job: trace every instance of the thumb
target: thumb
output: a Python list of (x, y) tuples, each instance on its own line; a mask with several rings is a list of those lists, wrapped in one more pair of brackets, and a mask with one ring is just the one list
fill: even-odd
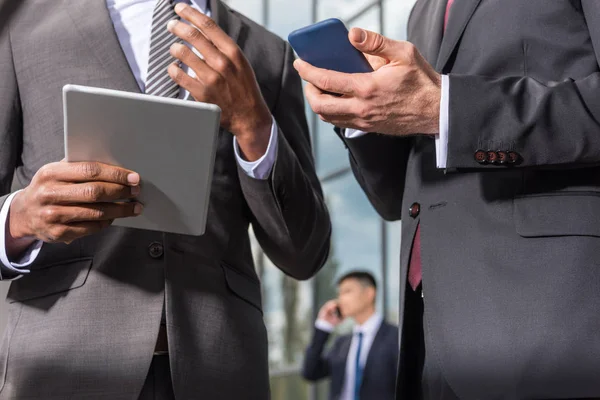
[(377, 56), (385, 59), (389, 61), (401, 61), (405, 59), (400, 42), (390, 39), (380, 34), (370, 31), (358, 28), (352, 28), (349, 33), (349, 39), (352, 45), (360, 51), (366, 54)]

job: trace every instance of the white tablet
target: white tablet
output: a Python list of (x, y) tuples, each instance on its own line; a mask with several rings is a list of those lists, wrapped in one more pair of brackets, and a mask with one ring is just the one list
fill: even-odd
[(219, 131), (221, 110), (217, 105), (112, 90), (72, 85), (66, 85), (63, 89), (65, 155), (68, 162), (95, 161), (123, 167), (139, 173), (141, 177), (141, 193), (138, 199), (145, 207), (141, 216), (115, 220), (114, 225), (198, 236), (203, 234), (205, 230), (216, 149)]

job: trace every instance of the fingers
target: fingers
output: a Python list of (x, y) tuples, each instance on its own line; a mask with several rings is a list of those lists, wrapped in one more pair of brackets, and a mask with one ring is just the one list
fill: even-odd
[(38, 188), (37, 196), (41, 205), (67, 204), (82, 203), (93, 203), (112, 202), (134, 198), (140, 194), (140, 186), (126, 186), (118, 184), (102, 182), (86, 182), (88, 183), (43, 185)]
[(356, 101), (354, 98), (347, 98), (334, 96), (325, 93), (310, 83), (306, 85), (305, 93), (308, 102), (315, 113), (324, 116), (348, 116), (356, 114), (353, 111)]
[(57, 206), (45, 208), (43, 217), (45, 222), (49, 225), (61, 225), (86, 222), (112, 221), (115, 219), (133, 217), (140, 215), (143, 211), (143, 207), (140, 203), (133, 202), (129, 203), (110, 203), (84, 204), (73, 206)]
[[(230, 57), (234, 51), (235, 52), (238, 46), (218, 25), (214, 20), (190, 6), (179, 2), (175, 8), (176, 13), (183, 19), (187, 20), (200, 30), (215, 47)], [(209, 56), (201, 51), (201, 52), (207, 59)]]
[(198, 77), (201, 77), (211, 73), (215, 73), (215, 71), (206, 64), (206, 62), (193, 52), (190, 48), (183, 44), (179, 43), (175, 43), (170, 47), (170, 52), (173, 57), (189, 67), (195, 72)]
[(168, 72), (172, 80), (189, 92), (195, 99), (197, 101), (204, 101), (205, 83), (193, 78), (178, 66), (174, 64), (171, 64), (168, 69)]
[[(167, 28), (170, 32), (187, 42), (202, 54), (208, 65), (212, 62), (217, 63), (226, 56), (198, 29), (185, 23), (180, 22), (173, 20), (168, 23)], [(179, 58), (179, 55), (171, 53), (174, 57)]]
[(75, 183), (90, 182), (106, 182), (128, 186), (135, 186), (139, 184), (140, 180), (139, 174), (126, 169), (96, 162), (75, 162), (71, 163), (62, 161), (57, 163), (48, 164), (41, 168), (36, 175), (37, 179), (43, 182), (55, 181)]
[(389, 61), (395, 61), (404, 64), (408, 64), (412, 63), (415, 57), (416, 48), (409, 42), (396, 41), (374, 32), (358, 28), (352, 28), (349, 33), (349, 39), (355, 48), (366, 54), (381, 57)]
[(330, 92), (345, 95), (351, 95), (355, 94), (356, 86), (354, 78), (351, 74), (347, 74), (315, 67), (302, 60), (298, 59), (294, 63), (295, 68), (303, 79), (325, 92)]

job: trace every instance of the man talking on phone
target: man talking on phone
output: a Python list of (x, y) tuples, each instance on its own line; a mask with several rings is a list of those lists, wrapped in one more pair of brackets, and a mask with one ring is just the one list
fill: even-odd
[[(300, 79), (292, 66), (293, 52), (285, 42), (217, 0), (80, 0), (68, 2), (22, 0), (0, 38), (0, 278), (13, 281), (8, 296), (8, 326), (0, 347), (0, 400), (9, 399), (207, 399), (269, 399), (269, 383), (266, 332), (262, 316), (260, 284), (254, 269), (248, 232), (250, 224), (267, 256), (285, 273), (299, 279), (308, 279), (320, 269), (328, 255), (330, 224), (312, 158)], [(145, 177), (132, 171), (99, 163), (64, 163), (61, 88), (66, 84), (86, 85), (218, 104), (223, 109), (206, 232), (200, 237), (109, 227), (114, 219), (139, 215), (144, 209), (136, 200)], [(10, 193), (14, 173), (20, 190)], [(127, 197), (132, 203), (114, 203)]]
[[(316, 381), (330, 377), (330, 386), (329, 399), (334, 400), (394, 400), (396, 373), (398, 358), (398, 328), (385, 321), (382, 315), (376, 312), (377, 285), (374, 277), (367, 271), (353, 271), (341, 277), (338, 281), (338, 298), (325, 303), (319, 312), (312, 341), (307, 349), (302, 372), (303, 377), (311, 381)], [(345, 318), (351, 318), (356, 323), (351, 334), (338, 337), (330, 349), (326, 351), (325, 347), (332, 332)]]
[(360, 29), (353, 29), (348, 37), (357, 49), (368, 55), (376, 72), (352, 75), (320, 70), (298, 60), (297, 68), (308, 83), (306, 93), (313, 110), (326, 120), (343, 129), (338, 133), (348, 148), (355, 176), (379, 213), (388, 220), (402, 220), (401, 279), (401, 354), (398, 398), (438, 400), (473, 399), (567, 399), (600, 398), (600, 339), (600, 273), (600, 40), (600, 2), (595, 0), (417, 0), (408, 23), (408, 42), (400, 42)]

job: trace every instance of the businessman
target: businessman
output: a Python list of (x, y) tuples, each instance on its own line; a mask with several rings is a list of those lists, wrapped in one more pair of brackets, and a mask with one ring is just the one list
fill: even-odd
[[(353, 45), (368, 55), (376, 71), (368, 74), (346, 75), (317, 69), (299, 61), (296, 68), (309, 83), (306, 94), (314, 111), (343, 130), (338, 132), (347, 146), (355, 176), (380, 214), (388, 220), (402, 219), (401, 280), (401, 352), (398, 399), (563, 399), (600, 398), (600, 340), (600, 295), (600, 220), (600, 2), (593, 0), (417, 0), (409, 21), (407, 42), (399, 42), (356, 28), (349, 33)], [(339, 98), (325, 92), (342, 93)]]
[[(262, 319), (260, 285), (253, 266), (248, 231), (250, 224), (265, 252), (282, 271), (300, 280), (313, 276), (327, 258), (330, 224), (312, 161), (300, 80), (292, 66), (293, 53), (285, 42), (218, 1), (120, 0), (37, 1), (23, 0), (0, 38), (0, 246), (2, 279), (15, 279), (8, 295), (9, 324), (0, 348), (0, 399), (250, 399), (269, 399), (266, 329)], [(63, 163), (61, 86), (71, 83), (215, 103), (223, 109), (206, 232), (200, 237), (109, 227), (112, 219), (143, 214), (143, 207), (135, 201), (144, 178), (133, 171), (97, 163)], [(9, 193), (14, 172), (17, 186), (24, 190)], [(112, 202), (131, 197), (132, 203)]]
[[(302, 373), (305, 378), (311, 381), (317, 381), (326, 377), (330, 377), (330, 386), (329, 399), (334, 400), (394, 400), (397, 363), (398, 359), (398, 328), (386, 322), (380, 314), (376, 312), (376, 295), (377, 287), (375, 279), (368, 271), (353, 271), (341, 277), (338, 282), (338, 298), (325, 303), (319, 312), (312, 341), (307, 349)], [(325, 347), (331, 333), (346, 318), (352, 318), (355, 323), (352, 334), (339, 336), (330, 349), (325, 352)]]

